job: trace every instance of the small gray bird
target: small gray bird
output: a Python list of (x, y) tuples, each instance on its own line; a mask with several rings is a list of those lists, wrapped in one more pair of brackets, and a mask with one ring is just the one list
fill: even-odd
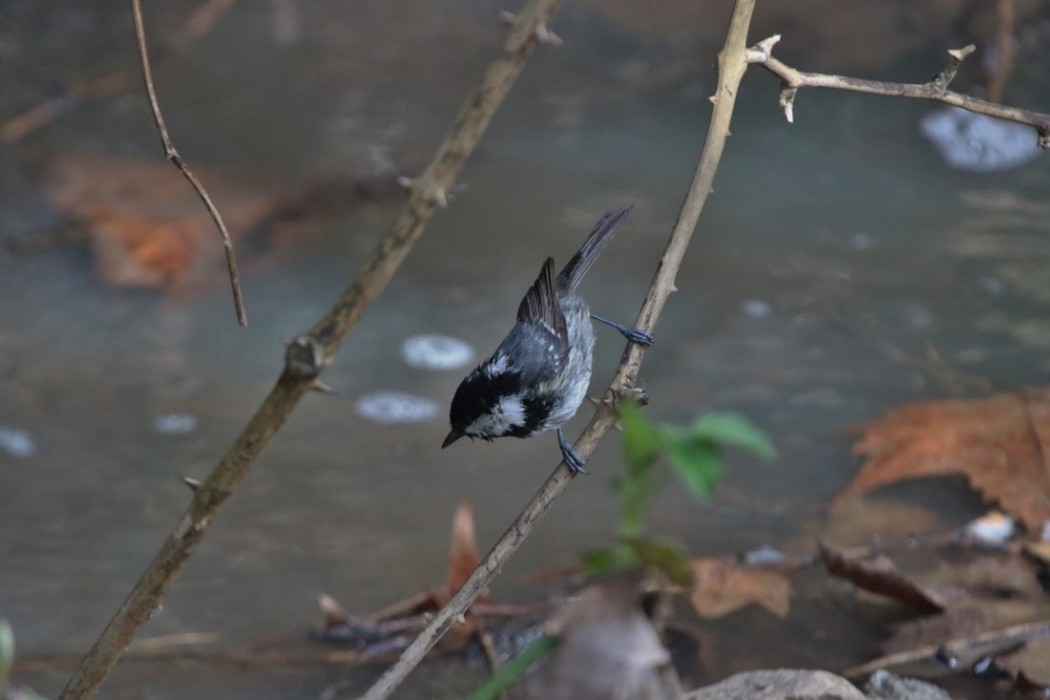
[(594, 340), (591, 318), (616, 329), (632, 342), (648, 346), (654, 339), (647, 333), (620, 325), (591, 313), (587, 303), (574, 292), (583, 277), (634, 207), (629, 207), (603, 215), (578, 251), (555, 277), (553, 258), (547, 257), (537, 279), (519, 305), (516, 323), (492, 355), (468, 374), (456, 390), (450, 409), (451, 430), (441, 446), (447, 447), (463, 436), (487, 440), (508, 436), (523, 438), (556, 429), (559, 446), (566, 465), (576, 473), (586, 473), (583, 462), (560, 428), (575, 414), (585, 397), (590, 382)]

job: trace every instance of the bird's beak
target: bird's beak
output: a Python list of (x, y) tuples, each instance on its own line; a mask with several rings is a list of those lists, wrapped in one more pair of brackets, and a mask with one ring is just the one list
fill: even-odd
[(442, 449), (446, 448), (464, 435), (464, 433), (454, 428), (449, 432), (449, 433), (443, 442), (441, 446)]

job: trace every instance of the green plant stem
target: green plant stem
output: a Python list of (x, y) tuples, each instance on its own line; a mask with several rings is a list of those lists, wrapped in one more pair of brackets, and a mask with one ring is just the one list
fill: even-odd
[(469, 700), (492, 700), (519, 678), (534, 664), (541, 658), (558, 647), (561, 642), (560, 638), (551, 636), (543, 636), (501, 667), (484, 686), (480, 688), (471, 696)]

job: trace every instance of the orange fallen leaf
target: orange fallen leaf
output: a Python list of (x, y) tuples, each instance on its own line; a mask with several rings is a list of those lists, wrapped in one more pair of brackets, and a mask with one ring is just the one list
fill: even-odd
[(759, 605), (778, 617), (785, 617), (790, 609), (791, 586), (786, 577), (773, 570), (751, 567), (729, 558), (709, 557), (699, 557), (692, 560), (694, 583), (689, 599), (700, 617), (711, 618), (721, 617), (753, 603)]
[(450, 546), (449, 563), (446, 573), (445, 581), (450, 596), (458, 590), (477, 567), (480, 561), (476, 538), (472, 507), (468, 501), (464, 501), (459, 506), (454, 514)]
[(915, 478), (955, 474), (964, 475), (975, 489), (1024, 522), (1029, 531), (1039, 533), (1050, 516), (1050, 386), (994, 395), (984, 400), (946, 400), (919, 402), (893, 410), (882, 418), (862, 426), (862, 438), (854, 445), (854, 453), (867, 459), (855, 479), (835, 498), (835, 506), (877, 487)]
[[(62, 156), (53, 161), (45, 187), (48, 197), (56, 208), (83, 223), (95, 257), (99, 274), (107, 285), (114, 287), (150, 287), (179, 288), (197, 282), (221, 279), (224, 256), (220, 236), (214, 223), (193, 190), (176, 170), (163, 161), (147, 163), (77, 156)], [(198, 176), (207, 183), (212, 197), (220, 208), (231, 236), (235, 238), (265, 219), (277, 204), (272, 199), (263, 196), (248, 182), (234, 185), (211, 173), (199, 171)]]
[(90, 231), (89, 240), (96, 259), (98, 272), (106, 284), (113, 287), (182, 287), (186, 282), (202, 233), (200, 220), (163, 221), (136, 215), (121, 215), (109, 207), (99, 206), (86, 216)]

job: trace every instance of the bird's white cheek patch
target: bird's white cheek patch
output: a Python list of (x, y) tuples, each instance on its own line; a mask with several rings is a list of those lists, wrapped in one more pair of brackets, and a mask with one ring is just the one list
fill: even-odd
[(523, 425), (525, 421), (525, 411), (521, 401), (515, 397), (502, 397), (493, 411), (483, 414), (466, 429), (467, 434), (482, 437), (499, 437), (505, 435), (511, 427)]
[(502, 397), (499, 404), (500, 412), (506, 425), (510, 426), (521, 425), (525, 424), (525, 409), (520, 399), (516, 397)]

